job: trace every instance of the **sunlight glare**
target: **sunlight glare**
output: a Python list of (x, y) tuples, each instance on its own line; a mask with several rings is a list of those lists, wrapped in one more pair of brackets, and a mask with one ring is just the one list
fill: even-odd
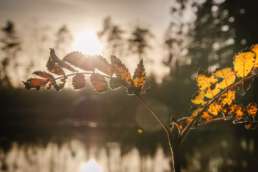
[(80, 168), (80, 172), (103, 172), (103, 168), (94, 160), (92, 159), (84, 163), (82, 163)]
[(82, 52), (83, 53), (92, 55), (101, 54), (103, 50), (103, 46), (99, 39), (98, 38), (95, 32), (91, 31), (87, 31), (83, 32), (79, 32), (75, 34), (74, 41), (72, 46), (73, 50)]

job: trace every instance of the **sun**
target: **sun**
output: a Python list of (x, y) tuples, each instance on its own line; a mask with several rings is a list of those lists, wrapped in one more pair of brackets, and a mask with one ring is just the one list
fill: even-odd
[(102, 54), (103, 49), (103, 45), (102, 44), (98, 38), (96, 32), (90, 31), (85, 31), (83, 32), (79, 32), (75, 34), (74, 41), (72, 45), (73, 50), (82, 52), (83, 53), (92, 55), (101, 54)]
[(102, 166), (101, 166), (93, 159), (90, 160), (86, 162), (81, 164), (80, 168), (80, 172), (103, 172), (103, 170)]

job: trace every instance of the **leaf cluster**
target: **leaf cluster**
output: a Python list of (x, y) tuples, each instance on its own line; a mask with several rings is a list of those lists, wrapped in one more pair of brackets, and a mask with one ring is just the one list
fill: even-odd
[(258, 67), (258, 44), (251, 47), (250, 50), (236, 54), (233, 60), (233, 67), (228, 67), (218, 70), (213, 73), (207, 75), (202, 73), (197, 74), (196, 78), (195, 78), (198, 90), (196, 94), (191, 101), (194, 107), (193, 112), (188, 116), (180, 119), (175, 122), (174, 123), (178, 130), (181, 135), (185, 135), (189, 129), (208, 124), (212, 122), (219, 121), (231, 121), (235, 124), (244, 124), (246, 128), (250, 129), (254, 127), (256, 123), (256, 118), (258, 109), (256, 104), (252, 102), (246, 105), (241, 104), (237, 101), (239, 96), (243, 96), (240, 93), (247, 91), (250, 87), (253, 80), (257, 75)]
[(133, 94), (138, 95), (144, 92), (145, 80), (145, 70), (142, 58), (136, 68), (133, 77), (130, 73), (124, 64), (115, 56), (111, 56), (111, 64), (103, 57), (99, 55), (85, 55), (79, 52), (72, 52), (64, 56), (62, 59), (57, 56), (54, 49), (50, 49), (50, 55), (48, 61), (46, 65), (47, 71), (37, 71), (33, 72), (34, 77), (30, 78), (24, 82), (25, 88), (30, 89), (34, 89), (47, 88), (45, 89), (55, 88), (56, 90), (60, 90), (64, 88), (66, 84), (68, 79), (71, 78), (71, 82), (74, 89), (81, 89), (87, 87), (87, 82), (88, 80), (96, 92), (102, 92), (106, 91), (110, 89), (115, 89), (121, 87), (125, 87), (128, 91), (129, 94)]

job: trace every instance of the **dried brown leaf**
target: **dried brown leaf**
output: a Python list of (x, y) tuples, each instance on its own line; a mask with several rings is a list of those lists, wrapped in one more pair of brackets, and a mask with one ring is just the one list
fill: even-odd
[(85, 87), (86, 86), (86, 82), (85, 77), (83, 74), (76, 74), (72, 79), (72, 84), (75, 90), (76, 89), (81, 89)]
[(91, 82), (93, 86), (97, 92), (102, 92), (107, 90), (108, 89), (108, 85), (106, 79), (105, 81), (105, 77), (99, 74), (95, 73), (91, 75), (90, 78)]

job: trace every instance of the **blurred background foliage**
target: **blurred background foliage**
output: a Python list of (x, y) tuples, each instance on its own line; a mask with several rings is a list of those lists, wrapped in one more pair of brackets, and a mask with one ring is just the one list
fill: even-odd
[[(29, 77), (31, 72), (35, 69), (43, 69), (47, 59), (50, 47), (54, 48), (61, 57), (72, 50), (73, 34), (70, 30), (68, 25), (62, 25), (54, 29), (49, 26), (33, 26), (25, 32), (13, 21), (8, 21), (1, 23), (0, 40), (0, 99), (2, 111), (0, 116), (1, 120), (0, 133), (1, 155), (0, 171), (12, 171), (10, 165), (17, 160), (8, 162), (7, 158), (11, 152), (33, 149), (42, 151), (52, 149), (54, 142), (60, 150), (73, 140), (78, 140), (84, 145), (81, 149), (90, 150), (92, 145), (106, 148), (108, 143), (119, 142), (119, 150), (122, 156), (136, 148), (141, 157), (148, 155), (156, 156), (158, 145), (162, 146), (166, 155), (167, 151), (166, 142), (158, 125), (133, 96), (127, 96), (124, 90), (117, 90), (102, 94), (97, 94), (88, 89), (76, 92), (69, 89), (60, 92), (50, 91), (28, 91), (23, 88), (21, 81)], [(105, 46), (103, 54), (107, 58), (112, 54), (116, 55), (128, 64), (133, 61), (137, 61), (139, 57), (143, 57), (146, 64), (150, 67), (148, 73), (148, 90), (145, 96), (147, 101), (167, 124), (170, 118), (175, 118), (189, 114), (191, 109), (191, 104), (190, 100), (194, 94), (194, 76), (199, 72), (212, 72), (221, 67), (231, 65), (234, 53), (238, 52), (247, 48), (258, 41), (257, 6), (257, 2), (236, 0), (234, 1), (224, 0), (210, 1), (180, 0), (174, 2), (168, 10), (170, 11), (170, 20), (159, 41), (152, 28), (144, 25), (127, 26), (118, 23), (115, 16), (104, 18), (102, 28), (98, 28), (98, 37)], [(257, 130), (246, 131), (242, 126), (233, 126), (227, 123), (220, 123), (196, 130), (186, 139), (181, 148), (180, 160), (183, 171), (255, 171), (257, 167), (258, 147)], [(252, 100), (258, 103), (257, 80), (243, 101), (246, 102)], [(155, 67), (155, 61), (159, 61), (163, 68)], [(138, 171), (147, 171), (139, 167)], [(166, 171), (166, 168), (154, 171)], [(72, 155), (72, 149), (68, 146), (69, 151)], [(24, 161), (30, 161), (27, 156)], [(141, 163), (145, 160), (141, 158)]]

